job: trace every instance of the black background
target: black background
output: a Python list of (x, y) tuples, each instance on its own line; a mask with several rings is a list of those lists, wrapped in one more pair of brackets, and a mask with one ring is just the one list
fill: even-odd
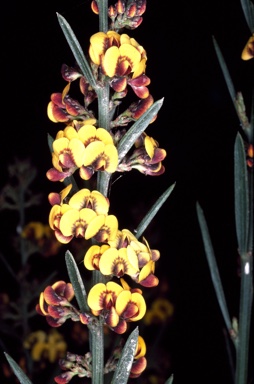
[[(232, 383), (225, 348), (224, 324), (215, 298), (196, 217), (195, 205), (198, 200), (205, 212), (223, 282), (231, 316), (238, 316), (239, 268), (234, 226), (233, 177), (233, 150), (235, 135), (240, 126), (214, 51), (212, 36), (217, 40), (227, 64), (236, 90), (243, 92), (249, 114), (251, 89), (253, 85), (253, 61), (243, 62), (239, 56), (250, 35), (239, 1), (224, 0), (167, 2), (148, 0), (143, 22), (137, 30), (129, 32), (146, 50), (148, 58), (146, 75), (151, 78), (150, 92), (156, 100), (164, 98), (164, 102), (156, 121), (148, 128), (147, 133), (156, 139), (168, 153), (164, 163), (166, 170), (162, 176), (153, 178), (134, 171), (124, 175), (113, 184), (111, 194), (111, 211), (119, 216), (120, 226), (133, 230), (147, 209), (170, 184), (177, 182), (174, 191), (146, 232), (151, 248), (161, 249), (161, 258), (157, 265), (161, 280), (167, 280), (170, 288), (169, 295), (175, 306), (174, 324), (166, 332), (164, 340), (172, 351), (176, 384), (189, 382), (202, 383)], [(90, 1), (54, 1), (47, 2), (22, 2), (5, 4), (5, 9), (2, 13), (1, 56), (1, 131), (0, 149), (1, 186), (5, 184), (7, 177), (7, 164), (16, 157), (23, 158), (29, 157), (40, 171), (35, 188), (44, 192), (59, 191), (62, 185), (49, 183), (44, 174), (52, 166), (47, 141), (47, 132), (54, 136), (61, 126), (48, 121), (46, 110), (51, 92), (61, 92), (65, 84), (61, 77), (60, 70), (62, 63), (73, 65), (74, 60), (57, 20), (56, 11), (65, 17), (72, 27), (84, 50), (88, 48), (89, 37), (98, 30), (98, 18), (90, 10)], [(40, 213), (45, 221), (49, 208), (45, 197), (45, 208)], [(1, 224), (1, 231), (5, 236), (8, 231), (8, 225)]]

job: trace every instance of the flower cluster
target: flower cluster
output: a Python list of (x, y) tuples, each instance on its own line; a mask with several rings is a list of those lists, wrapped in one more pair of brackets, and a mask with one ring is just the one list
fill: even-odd
[[(103, 325), (118, 334), (124, 334), (128, 328), (128, 324), (142, 319), (146, 312), (146, 304), (142, 290), (138, 287), (130, 287), (124, 277), (130, 278), (135, 284), (146, 288), (158, 286), (159, 281), (155, 274), (155, 263), (160, 257), (160, 252), (151, 248), (144, 236), (141, 241), (128, 229), (119, 229), (117, 216), (108, 213), (110, 206), (108, 181), (113, 173), (130, 171), (134, 169), (145, 175), (157, 176), (163, 174), (165, 169), (162, 163), (166, 156), (166, 150), (159, 148), (159, 143), (145, 132), (145, 128), (156, 120), (158, 110), (148, 88), (151, 81), (146, 75), (147, 55), (146, 50), (132, 37), (120, 31), (124, 28), (135, 29), (142, 21), (142, 16), (146, 8), (146, 0), (118, 0), (116, 4), (108, 8), (108, 16), (111, 21), (109, 30), (97, 32), (91, 36), (88, 51), (82, 62), (78, 60), (75, 66), (62, 65), (61, 72), (63, 78), (67, 83), (61, 93), (53, 93), (47, 108), (48, 118), (55, 123), (61, 123), (66, 126), (57, 132), (56, 136), (49, 141), (52, 159), (52, 167), (46, 173), (48, 180), (64, 182), (65, 186), (60, 193), (52, 192), (48, 197), (51, 208), (49, 215), (49, 224), (59, 242), (67, 245), (74, 238), (81, 238), (91, 243), (84, 254), (84, 267), (97, 277), (84, 298), (85, 303), (82, 309), (70, 303), (79, 290), (75, 289), (76, 279), (70, 283), (59, 281), (45, 288), (36, 307), (38, 313), (46, 317), (47, 322), (53, 327), (59, 327), (68, 319), (86, 325), (91, 331)], [(68, 383), (76, 374), (80, 377), (94, 377), (92, 363), (95, 358), (90, 352), (81, 357), (68, 352), (66, 359), (60, 360), (60, 366), (65, 372), (55, 378), (56, 383)], [(138, 336), (132, 365), (129, 374), (132, 378), (138, 377), (146, 367), (146, 346), (142, 337)], [(104, 368), (104, 372), (116, 370), (122, 348), (118, 348)], [(123, 112), (119, 107), (130, 88), (137, 100), (133, 101)], [(70, 96), (72, 83), (78, 80), (83, 103)], [(100, 16), (101, 2), (92, 1), (92, 10)], [(98, 103), (98, 120), (95, 113), (88, 108), (96, 99)], [(77, 187), (82, 180), (86, 182), (84, 189)], [(90, 186), (96, 175), (97, 179), (94, 189)], [(79, 176), (79, 183), (73, 177)], [(80, 297), (76, 298), (80, 307)]]

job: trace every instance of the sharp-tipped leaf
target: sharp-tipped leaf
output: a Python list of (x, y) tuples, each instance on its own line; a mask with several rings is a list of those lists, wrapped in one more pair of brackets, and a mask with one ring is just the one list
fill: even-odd
[(117, 365), (111, 384), (126, 384), (128, 381), (129, 376), (133, 361), (135, 352), (136, 350), (139, 332), (138, 327), (136, 327), (129, 336), (122, 351), (122, 353)]
[(235, 101), (236, 93), (232, 80), (230, 75), (225, 61), (221, 51), (217, 42), (215, 38), (213, 36), (213, 42), (216, 54), (222, 71), (232, 100), (234, 105), (235, 105)]
[(240, 0), (241, 2), (242, 7), (245, 18), (249, 28), (252, 34), (253, 32), (254, 34), (254, 7), (253, 3), (249, 0)]
[(87, 304), (87, 296), (85, 288), (80, 274), (76, 263), (70, 251), (66, 251), (65, 257), (66, 263), (67, 268), (71, 283), (72, 283), (75, 294), (76, 299), (78, 303), (79, 307), (82, 312), (90, 312), (90, 309)]
[(119, 162), (120, 162), (130, 149), (134, 143), (137, 139), (147, 127), (153, 118), (153, 117), (157, 115), (158, 112), (162, 106), (164, 99), (162, 98), (156, 102), (137, 120), (127, 132), (123, 137), (120, 142), (118, 148), (118, 154)]
[(196, 205), (198, 220), (201, 231), (205, 252), (207, 259), (213, 284), (216, 294), (219, 305), (228, 331), (230, 331), (232, 327), (230, 318), (227, 306), (223, 288), (219, 273), (215, 256), (209, 232), (204, 214), (202, 209), (198, 202)]
[(90, 66), (85, 57), (81, 47), (72, 29), (64, 17), (57, 13), (58, 20), (66, 39), (79, 66), (83, 74), (92, 87), (95, 89), (97, 88), (97, 84), (96, 83)]
[(53, 146), (54, 138), (49, 134), (48, 133), (47, 138), (48, 144), (50, 152), (51, 154), (53, 151)]
[(236, 137), (235, 143), (234, 154), (234, 167), (235, 189), (235, 212), (236, 230), (240, 255), (248, 251), (248, 238), (249, 216), (248, 184), (247, 169), (246, 162), (246, 158), (243, 140), (239, 132)]
[(10, 356), (5, 352), (4, 351), (5, 356), (13, 371), (16, 376), (21, 384), (32, 384), (32, 383), (28, 378), (20, 367), (11, 356)]
[(169, 187), (158, 199), (146, 215), (142, 220), (138, 226), (135, 232), (136, 232), (136, 237), (139, 238), (143, 233), (161, 207), (170, 195), (173, 190), (175, 186), (175, 183)]
[(173, 380), (174, 378), (173, 374), (166, 380), (165, 384), (173, 384)]

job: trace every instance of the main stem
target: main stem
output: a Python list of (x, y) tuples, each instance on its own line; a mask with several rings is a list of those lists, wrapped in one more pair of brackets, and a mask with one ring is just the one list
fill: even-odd
[[(96, 328), (91, 331), (90, 330), (92, 359), (92, 384), (103, 384), (104, 380), (104, 341), (103, 322), (101, 318)], [(107, 82), (97, 91), (98, 101), (98, 120), (99, 126), (107, 130), (108, 131), (110, 127), (109, 114), (109, 86)], [(99, 8), (99, 32), (107, 32), (108, 28), (108, 0), (96, 0)], [(100, 172), (99, 170), (97, 178), (97, 190), (107, 197), (109, 188), (109, 184), (111, 175), (106, 172)], [(98, 271), (94, 271), (93, 274), (92, 280), (93, 285), (100, 283), (105, 283), (105, 277)]]

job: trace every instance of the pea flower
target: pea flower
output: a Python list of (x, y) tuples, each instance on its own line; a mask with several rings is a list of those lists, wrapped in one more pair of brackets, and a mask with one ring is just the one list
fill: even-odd
[[(125, 28), (130, 29), (135, 29), (141, 24), (143, 20), (142, 16), (146, 9), (146, 0), (134, 0), (130, 2), (123, 0), (118, 0), (115, 5), (110, 5), (108, 11), (108, 15), (112, 22), (110, 27), (110, 29), (117, 30)], [(98, 5), (96, 0), (93, 0), (91, 4), (91, 9), (95, 14), (99, 14), (99, 10)]]
[(67, 126), (63, 131), (59, 131), (52, 145), (53, 149), (52, 158), (53, 167), (46, 174), (47, 178), (52, 181), (62, 181), (67, 177), (71, 176), (79, 168), (79, 174), (82, 179), (87, 180), (91, 178), (95, 171), (106, 171), (110, 173), (115, 172), (118, 162), (118, 153), (110, 133), (103, 128), (96, 128), (95, 126), (88, 124), (84, 124), (81, 128), (77, 130), (72, 126)]
[(63, 337), (56, 329), (52, 329), (48, 334), (41, 330), (34, 332), (30, 333), (27, 337), (24, 342), (24, 347), (29, 350), (31, 350), (31, 356), (34, 361), (39, 361), (43, 358), (49, 360), (50, 363), (54, 363), (56, 361), (60, 358), (64, 357), (65, 353), (66, 353), (67, 345)]
[(99, 315), (103, 317), (106, 325), (107, 325), (118, 334), (124, 333), (127, 329), (127, 322), (138, 321), (145, 315), (146, 309), (146, 303), (140, 291), (132, 293), (130, 289), (125, 289), (118, 284), (110, 280), (107, 284), (99, 283), (93, 286), (89, 292), (87, 299), (88, 306), (90, 307), (92, 312), (95, 316)]
[(35, 221), (31, 221), (24, 227), (21, 233), (21, 237), (26, 240), (27, 244), (27, 251), (30, 255), (35, 252), (40, 252), (43, 256), (47, 257), (55, 255), (59, 252), (61, 245), (56, 239), (49, 225), (46, 225), (40, 222)]
[(70, 303), (74, 296), (74, 291), (71, 283), (66, 283), (63, 281), (59, 281), (50, 286), (46, 287), (40, 295), (39, 302), (36, 306), (36, 310), (40, 315), (45, 316), (47, 321), (50, 326), (54, 327), (58, 327), (62, 325), (69, 317), (74, 321), (79, 321), (79, 314), (76, 310)]
[[(111, 271), (112, 272), (120, 270), (119, 277), (123, 275), (123, 270), (127, 274), (129, 274), (134, 281), (145, 287), (152, 287), (157, 286), (159, 282), (158, 278), (154, 275), (155, 269), (155, 262), (159, 259), (160, 255), (159, 250), (151, 250), (147, 241), (143, 239), (144, 243), (138, 241), (134, 234), (126, 228), (121, 231), (119, 229), (114, 240), (109, 240), (108, 243), (112, 249), (120, 250), (125, 249), (127, 250), (121, 253), (126, 253), (128, 262), (132, 266), (127, 268), (126, 263), (125, 266), (122, 259), (118, 257), (117, 253), (107, 250), (106, 252), (110, 255), (109, 262), (105, 256), (99, 263), (99, 267), (107, 274)], [(120, 263), (120, 267), (116, 264)], [(115, 260), (113, 257), (115, 254)], [(122, 270), (119, 268), (122, 267)]]
[(246, 44), (242, 52), (241, 57), (244, 61), (249, 60), (253, 58), (254, 56), (254, 33), (249, 39)]
[(147, 59), (146, 52), (142, 46), (133, 38), (131, 38), (126, 34), (121, 35), (114, 31), (108, 31), (107, 33), (99, 32), (91, 36), (90, 41), (89, 54), (92, 62), (98, 66), (100, 66), (104, 75), (111, 78), (110, 85), (116, 92), (123, 92), (129, 83), (135, 93), (140, 98), (145, 98), (149, 96), (149, 91), (147, 87), (150, 83), (150, 79), (145, 75), (146, 63)]
[(131, 370), (130, 371), (130, 378), (136, 378), (140, 376), (142, 372), (146, 369), (147, 363), (147, 361), (145, 357), (146, 351), (146, 345), (144, 339), (139, 335), (138, 337), (136, 350), (134, 355), (134, 359)]
[(113, 240), (118, 229), (118, 223), (117, 218), (113, 215), (108, 215), (109, 204), (109, 200), (96, 190), (90, 191), (89, 189), (83, 188), (78, 191), (69, 199), (68, 203), (59, 203), (59, 198), (56, 197), (56, 204), (51, 194), (51, 202), (54, 204), (51, 209), (49, 217), (49, 223), (51, 228), (53, 229), (58, 240), (63, 243), (69, 243), (73, 237), (82, 237), (87, 240), (93, 237), (100, 242), (105, 242), (109, 240)]
[(167, 154), (165, 150), (158, 147), (159, 145), (157, 141), (143, 133), (140, 137), (135, 144), (135, 148), (131, 154), (127, 154), (117, 168), (118, 172), (129, 171), (135, 169), (146, 175), (155, 176), (159, 176), (165, 172), (165, 168), (162, 162), (165, 158)]

